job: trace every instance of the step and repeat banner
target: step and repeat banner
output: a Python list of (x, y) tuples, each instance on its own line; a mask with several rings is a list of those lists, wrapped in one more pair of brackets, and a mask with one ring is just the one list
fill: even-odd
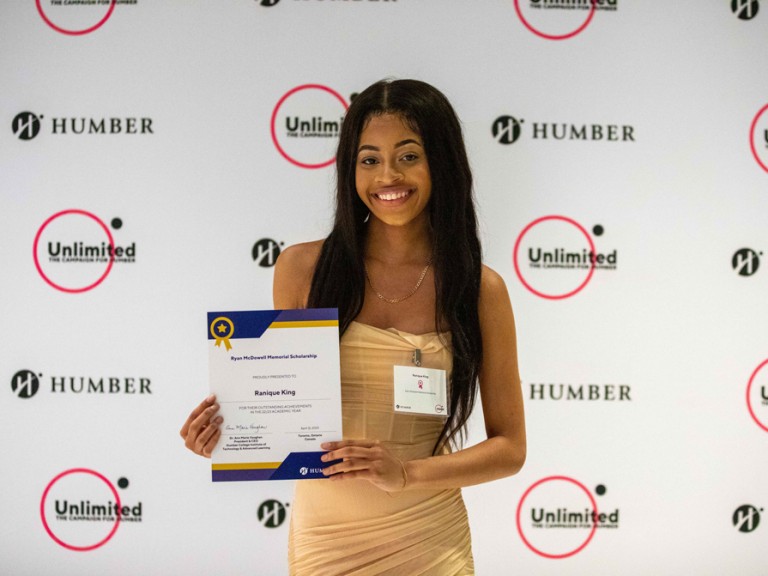
[[(0, 318), (0, 483), (0, 573), (17, 575), (148, 574), (284, 574), (293, 483), (211, 483), (209, 462), (186, 451), (177, 432), (190, 410), (207, 395), (206, 311), (271, 308), (272, 266), (285, 246), (322, 237), (330, 230), (334, 187), (334, 153), (341, 121), (354, 94), (380, 78), (418, 78), (446, 93), (462, 120), (474, 174), (486, 263), (504, 276), (515, 308), (529, 439), (527, 464), (515, 477), (465, 489), (478, 575), (765, 574), (768, 539), (768, 149), (768, 3), (764, 0), (188, 0), (8, 0), (0, 3)], [(469, 443), (483, 439), (482, 413), (471, 417)]]

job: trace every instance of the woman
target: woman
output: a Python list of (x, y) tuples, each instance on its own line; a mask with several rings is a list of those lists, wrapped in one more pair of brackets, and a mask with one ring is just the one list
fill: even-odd
[[(342, 460), (323, 469), (329, 480), (298, 481), (292, 510), (288, 560), (293, 574), (408, 574), (465, 575), (474, 573), (469, 530), (460, 488), (516, 474), (525, 460), (525, 426), (517, 363), (514, 318), (506, 287), (500, 276), (482, 264), (472, 194), (472, 179), (457, 116), (443, 94), (431, 86), (414, 79), (375, 83), (355, 98), (343, 122), (336, 162), (338, 183), (335, 225), (327, 239), (286, 248), (275, 266), (273, 293), (275, 308), (338, 307), (340, 317), (343, 440), (323, 444), (325, 461)], [(393, 398), (413, 383), (404, 378), (398, 366), (417, 367), (440, 385), (440, 374), (446, 375), (447, 416), (405, 411)], [(221, 422), (213, 396), (194, 409), (180, 432), (189, 449), (209, 457), (219, 437)], [(452, 450), (462, 439), (479, 385), (487, 439), (466, 449)]]

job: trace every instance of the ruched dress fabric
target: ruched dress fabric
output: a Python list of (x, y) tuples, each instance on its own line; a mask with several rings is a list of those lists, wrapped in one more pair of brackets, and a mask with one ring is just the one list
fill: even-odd
[[(321, 479), (297, 481), (292, 509), (289, 542), (289, 566), (291, 576), (371, 575), (396, 575), (465, 576), (474, 574), (470, 534), (466, 511), (460, 489), (438, 490), (410, 490), (390, 495), (364, 480), (333, 481)], [(441, 417), (394, 412), (394, 365), (410, 366), (415, 349), (421, 350), (422, 367), (446, 369), (450, 377), (452, 355), (437, 333), (415, 335), (392, 329), (382, 329), (352, 321), (341, 340), (341, 369), (343, 432), (344, 438), (378, 440), (404, 462), (430, 456), (445, 420)], [(443, 336), (449, 343), (449, 334)]]

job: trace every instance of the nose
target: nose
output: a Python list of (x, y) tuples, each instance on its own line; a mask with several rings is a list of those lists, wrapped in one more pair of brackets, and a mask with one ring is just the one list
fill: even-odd
[(384, 184), (396, 182), (402, 178), (402, 174), (395, 164), (392, 162), (382, 162), (381, 168), (377, 174), (376, 177), (377, 182)]

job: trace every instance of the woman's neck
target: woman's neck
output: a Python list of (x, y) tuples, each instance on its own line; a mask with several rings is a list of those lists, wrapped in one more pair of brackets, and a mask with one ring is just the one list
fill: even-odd
[(365, 257), (387, 264), (424, 264), (432, 257), (432, 250), (426, 223), (414, 223), (404, 226), (392, 226), (385, 224), (372, 216), (368, 226), (365, 249)]

